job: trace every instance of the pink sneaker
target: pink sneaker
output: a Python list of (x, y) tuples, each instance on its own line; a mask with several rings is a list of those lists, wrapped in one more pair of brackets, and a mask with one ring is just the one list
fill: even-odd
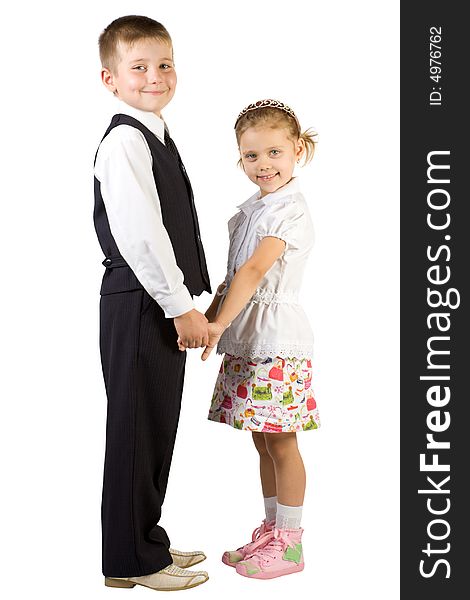
[(303, 529), (280, 529), (274, 528), (270, 541), (262, 546), (257, 548), (252, 554), (247, 555), (243, 561), (239, 561), (236, 565), (236, 569), (237, 573), (248, 578), (265, 579), (270, 579), (304, 570), (304, 564), (301, 540)]
[(251, 542), (241, 547), (234, 551), (225, 551), (222, 557), (222, 562), (228, 566), (235, 567), (238, 562), (242, 560), (248, 555), (254, 552), (258, 548), (268, 542), (272, 535), (275, 522), (273, 521), (267, 522), (265, 518), (260, 526), (253, 531)]

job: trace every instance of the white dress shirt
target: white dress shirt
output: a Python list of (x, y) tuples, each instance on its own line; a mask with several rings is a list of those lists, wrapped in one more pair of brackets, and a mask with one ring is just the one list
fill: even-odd
[[(100, 181), (101, 193), (106, 210), (111, 232), (121, 254), (143, 287), (157, 302), (163, 310), (167, 318), (178, 316), (194, 308), (194, 304), (191, 295), (183, 282), (184, 276), (177, 264), (172, 245), (167, 231), (163, 223), (160, 202), (152, 170), (152, 156), (148, 145), (141, 131), (129, 125), (119, 125), (111, 130), (99, 146), (94, 171), (95, 177)], [(137, 119), (164, 143), (164, 121), (153, 113), (139, 110), (120, 101), (115, 114), (122, 113)]]
[[(225, 288), (217, 293), (225, 297), (235, 273), (252, 255), (262, 238), (269, 236), (280, 238), (286, 242), (285, 250), (266, 274), (248, 303), (223, 334), (218, 345), (217, 352), (248, 358), (282, 357), (311, 358), (313, 351), (313, 334), (306, 315), (299, 303), (298, 297), (307, 260), (313, 245), (314, 238), (313, 227), (308, 206), (299, 188), (298, 178), (294, 178), (280, 189), (261, 198), (260, 191), (238, 207), (240, 211), (232, 217), (228, 224), (230, 241)], [(219, 309), (223, 303), (223, 297)]]

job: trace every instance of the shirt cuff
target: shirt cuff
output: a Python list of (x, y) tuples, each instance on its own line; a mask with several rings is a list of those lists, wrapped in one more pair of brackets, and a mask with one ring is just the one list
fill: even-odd
[(193, 309), (194, 307), (194, 303), (190, 294), (187, 288), (183, 287), (181, 290), (158, 301), (159, 304), (163, 310), (166, 318), (173, 318), (181, 315)]

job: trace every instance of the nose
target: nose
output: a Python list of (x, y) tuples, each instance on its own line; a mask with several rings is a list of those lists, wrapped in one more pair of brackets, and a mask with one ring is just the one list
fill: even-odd
[(268, 159), (266, 157), (264, 160), (263, 158), (260, 162), (259, 168), (261, 172), (267, 171), (271, 170), (271, 166)]
[(147, 80), (149, 84), (153, 84), (153, 83), (157, 84), (161, 82), (162, 80), (161, 74), (159, 69), (154, 67), (149, 67), (147, 71)]

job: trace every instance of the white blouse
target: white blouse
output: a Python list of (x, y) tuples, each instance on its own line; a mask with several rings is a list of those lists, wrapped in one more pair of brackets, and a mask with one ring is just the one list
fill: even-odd
[[(280, 356), (301, 358), (311, 357), (313, 352), (313, 334), (307, 318), (298, 300), (298, 296), (306, 264), (314, 241), (313, 226), (307, 204), (299, 188), (298, 178), (294, 178), (280, 189), (261, 198), (260, 191), (238, 207), (239, 211), (228, 222), (230, 242), (225, 287), (218, 295), (225, 296), (236, 271), (250, 258), (262, 238), (268, 236), (280, 238), (286, 242), (286, 249), (266, 274), (255, 293), (245, 307), (221, 336), (217, 350), (218, 354), (227, 353), (238, 357), (261, 358)], [(224, 302), (222, 297), (219, 309)]]

